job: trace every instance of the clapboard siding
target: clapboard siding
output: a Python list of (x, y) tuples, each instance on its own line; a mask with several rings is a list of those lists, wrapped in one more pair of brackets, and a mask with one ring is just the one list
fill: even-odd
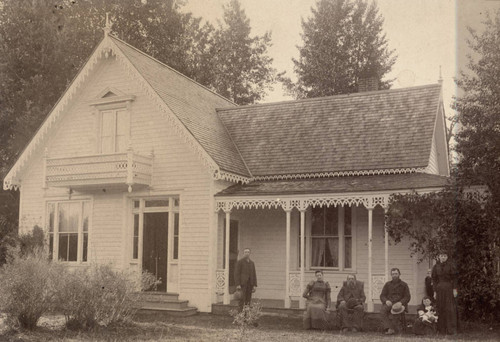
[[(89, 104), (106, 88), (115, 88), (124, 93), (137, 96), (130, 106), (131, 145), (135, 153), (146, 155), (154, 154), (153, 176), (150, 190), (140, 192), (140, 196), (181, 195), (180, 214), (180, 240), (179, 244), (180, 260), (179, 282), (180, 288), (179, 297), (190, 301), (190, 305), (197, 306), (200, 311), (209, 311), (211, 302), (208, 283), (209, 229), (208, 215), (213, 206), (210, 174), (193, 150), (180, 136), (143, 90), (137, 83), (114, 59), (110, 58), (99, 63), (80, 90), (54, 128), (44, 145), (48, 150), (49, 157), (66, 157), (97, 154), (98, 148), (98, 122), (95, 111)], [(113, 190), (100, 191), (84, 194), (74, 191), (71, 198), (88, 195), (94, 198), (93, 205), (89, 258), (93, 261), (126, 266), (129, 257), (125, 255), (127, 251), (125, 219), (127, 215), (124, 199), (134, 195), (135, 191), (130, 194)], [(44, 205), (46, 199), (68, 197), (67, 189), (42, 189), (43, 167), (43, 158), (37, 157), (31, 164), (22, 179), (22, 204), (21, 223), (22, 231), (30, 230), (35, 223), (43, 227)]]
[[(252, 258), (256, 264), (258, 281), (259, 286), (255, 294), (255, 298), (276, 299), (283, 299), (286, 281), (285, 267), (286, 233), (286, 215), (282, 209), (240, 209), (231, 211), (231, 219), (239, 221), (239, 243), (240, 259), (244, 246), (252, 249)], [(356, 236), (356, 261), (352, 270), (338, 271), (325, 270), (324, 279), (329, 282), (332, 288), (332, 298), (334, 302), (343, 282), (349, 273), (355, 273), (358, 279), (365, 283), (365, 294), (368, 295), (368, 210), (363, 207), (355, 207), (353, 215), (356, 215), (354, 228)], [(389, 267), (398, 267), (402, 273), (402, 279), (409, 284), (412, 297), (412, 303), (416, 303), (422, 291), (420, 286), (421, 276), (414, 276), (414, 270), (416, 266), (410, 256), (407, 243), (403, 242), (397, 245), (389, 245)], [(384, 210), (378, 206), (373, 212), (373, 253), (372, 274), (384, 274), (385, 261), (384, 256)], [(290, 271), (296, 271), (300, 270), (299, 259), (299, 246), (300, 214), (297, 210), (293, 210), (291, 216), (291, 244)], [(219, 213), (218, 240), (218, 268), (222, 268), (223, 263), (222, 259), (224, 246), (223, 235), (223, 229), (224, 213)], [(314, 279), (314, 271), (306, 268), (305, 277), (306, 283)], [(306, 211), (306, 227), (309, 220), (310, 211)], [(379, 294), (374, 294), (373, 299), (378, 302)], [(309, 252), (306, 248), (306, 262), (309, 258)], [(415, 285), (415, 278), (418, 278), (418, 289)]]
[(435, 135), (433, 139), (432, 138), (431, 152), (428, 166), (427, 167), (428, 172), (434, 174), (440, 174), (439, 169), (437, 155), (436, 146)]

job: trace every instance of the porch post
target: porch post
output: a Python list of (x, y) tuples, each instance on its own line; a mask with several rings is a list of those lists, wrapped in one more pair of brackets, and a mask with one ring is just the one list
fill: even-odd
[(229, 253), (230, 231), (230, 210), (225, 210), (225, 249), (224, 272), (224, 276), (225, 280), (224, 285), (224, 293), (223, 304), (226, 305), (230, 304), (229, 287)]
[[(385, 282), (389, 281), (389, 256), (388, 258), (389, 252), (389, 243), (387, 227), (387, 223), (384, 214), (384, 255), (385, 265), (384, 263), (385, 270), (384, 275), (385, 273)], [(387, 208), (384, 208), (384, 212), (386, 215), (387, 211)]]
[(372, 241), (373, 219), (373, 208), (368, 208), (368, 287), (367, 306), (368, 312), (373, 312), (374, 308), (372, 294)]
[(300, 210), (300, 231), (301, 235), (300, 252), (301, 259), (300, 270), (300, 292), (299, 307), (302, 309), (306, 308), (305, 307), (305, 300), (302, 296), (303, 291), (304, 293), (305, 267), (305, 209), (301, 209), (303, 210)]
[(285, 293), (284, 306), (285, 308), (289, 308), (291, 307), (289, 291), (290, 257), (290, 239), (291, 217), (291, 212), (290, 208), (285, 210), (286, 216), (286, 258), (285, 289)]

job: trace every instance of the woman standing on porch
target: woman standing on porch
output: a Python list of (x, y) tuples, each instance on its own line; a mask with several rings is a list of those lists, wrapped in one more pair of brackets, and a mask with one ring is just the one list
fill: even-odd
[(448, 259), (448, 255), (445, 253), (438, 254), (438, 263), (432, 268), (432, 278), (436, 301), (437, 310), (439, 318), (437, 325), (439, 334), (457, 334), (457, 309), (455, 297), (457, 296), (457, 291), (455, 281), (456, 275), (456, 271), (452, 264)]
[(317, 270), (315, 273), (316, 281), (311, 281), (307, 286), (302, 296), (307, 299), (306, 311), (304, 315), (303, 325), (305, 329), (325, 329), (327, 320), (326, 311), (330, 309), (331, 302), (330, 297), (331, 289), (329, 283), (323, 280), (323, 271)]

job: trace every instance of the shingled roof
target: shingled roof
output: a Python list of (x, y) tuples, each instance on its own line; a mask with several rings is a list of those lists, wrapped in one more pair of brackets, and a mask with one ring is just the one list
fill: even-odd
[(436, 175), (421, 173), (407, 173), (405, 174), (379, 175), (321, 178), (263, 181), (254, 181), (247, 184), (238, 184), (231, 186), (220, 192), (216, 196), (221, 197), (267, 195), (272, 196), (295, 195), (313, 193), (327, 194), (332, 193), (344, 193), (380, 191), (393, 191), (413, 189), (415, 190), (424, 189), (442, 188), (449, 184), (450, 178), (445, 176)]
[(235, 107), (234, 103), (200, 85), (183, 75), (113, 36), (109, 36), (126, 57), (157, 93), (172, 111), (218, 165), (223, 170), (248, 177), (250, 174), (230, 137), (214, 109), (218, 107)]
[(327, 173), (353, 171), (425, 168), (429, 164), (434, 128), (439, 108), (441, 87), (436, 84), (432, 85), (400, 89), (362, 93), (286, 102), (218, 109), (218, 113), (254, 177), (277, 175)]

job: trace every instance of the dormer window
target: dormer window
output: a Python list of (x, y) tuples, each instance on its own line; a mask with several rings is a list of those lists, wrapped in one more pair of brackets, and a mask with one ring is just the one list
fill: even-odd
[(100, 94), (97, 99), (89, 103), (95, 107), (98, 131), (98, 145), (97, 152), (103, 154), (117, 153), (126, 151), (128, 147), (130, 139), (130, 104), (135, 98), (135, 96), (125, 94), (117, 89), (111, 88), (106, 88)]

